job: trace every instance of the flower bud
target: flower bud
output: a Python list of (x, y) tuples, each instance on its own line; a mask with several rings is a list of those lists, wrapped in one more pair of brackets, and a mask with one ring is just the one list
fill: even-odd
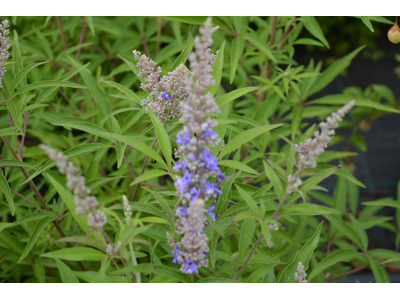
[(397, 23), (397, 17), (396, 15), (395, 25), (389, 29), (388, 34), (388, 38), (392, 43), (396, 44), (400, 42), (400, 28)]

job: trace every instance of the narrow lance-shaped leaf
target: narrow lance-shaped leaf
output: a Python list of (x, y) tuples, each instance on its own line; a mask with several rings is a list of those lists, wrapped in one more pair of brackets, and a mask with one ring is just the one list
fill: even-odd
[(282, 126), (284, 124), (275, 124), (271, 125), (266, 125), (253, 128), (240, 133), (233, 138), (224, 148), (220, 153), (218, 157), (218, 159), (220, 159), (242, 145), (252, 140), (262, 134), (278, 127)]
[(172, 150), (172, 149), (169, 137), (162, 122), (160, 120), (152, 111), (149, 106), (148, 109), (148, 113), (154, 126), (158, 142), (161, 149), (167, 162), (169, 168), (171, 168)]
[(233, 81), (235, 76), (239, 60), (243, 52), (244, 46), (244, 41), (243, 37), (238, 36), (240, 37), (234, 39), (232, 43), (231, 50), (230, 72), (230, 83), (231, 85)]
[(189, 27), (189, 30), (187, 42), (184, 49), (183, 50), (172, 65), (169, 71), (171, 71), (178, 67), (180, 64), (184, 64), (192, 51), (194, 45), (194, 41), (193, 36), (191, 31), (191, 27)]
[(159, 177), (168, 174), (168, 172), (161, 170), (150, 170), (137, 177), (130, 185), (131, 186), (135, 185), (141, 182), (146, 181), (150, 179)]
[(301, 17), (305, 20), (305, 27), (312, 35), (318, 39), (328, 48), (330, 48), (328, 43), (315, 17), (311, 16), (303, 16), (305, 17)]
[(141, 100), (139, 96), (138, 96), (132, 91), (128, 88), (118, 83), (111, 81), (102, 81), (105, 83), (117, 89), (126, 95), (134, 102), (140, 105), (141, 105)]
[(257, 216), (258, 214), (259, 216), (260, 212), (258, 208), (257, 204), (247, 192), (243, 190), (240, 186), (235, 184), (235, 186), (239, 193), (243, 199), (247, 204), (253, 211)]
[(47, 63), (49, 61), (45, 61), (45, 62), (38, 63), (36, 64), (32, 64), (26, 67), (19, 72), (13, 80), (9, 89), (9, 94), (11, 94), (24, 77), (34, 68), (43, 64)]
[(282, 200), (284, 196), (284, 192), (282, 184), (278, 176), (274, 170), (266, 163), (268, 162), (263, 161), (263, 162), (265, 173), (267, 177), (272, 183), (274, 187), (274, 189), (280, 201), (281, 200)]
[(9, 186), (7, 181), (4, 176), (3, 172), (0, 169), (0, 188), (5, 196), (6, 199), (9, 205), (12, 217), (15, 213), (15, 206), (12, 194)]
[(94, 37), (95, 35), (95, 29), (92, 16), (85, 16), (85, 18), (87, 22), (91, 32)]
[(79, 283), (79, 280), (74, 275), (69, 272), (71, 271), (70, 269), (66, 264), (59, 259), (57, 258), (53, 258), (56, 262), (58, 269), (60, 273), (61, 279), (63, 283)]
[(220, 107), (246, 94), (255, 90), (259, 89), (259, 87), (245, 87), (247, 88), (243, 88), (232, 91), (222, 96), (217, 99), (216, 100), (217, 105)]
[(45, 87), (65, 87), (83, 89), (87, 89), (87, 87), (82, 85), (71, 82), (58, 80), (48, 80), (46, 81), (42, 81), (33, 83), (26, 86), (17, 90), (17, 91), (12, 93), (12, 97), (14, 97), (18, 95), (34, 89)]
[(76, 248), (72, 248), (62, 249), (42, 254), (41, 255), (42, 257), (55, 258), (72, 261), (101, 261), (106, 254), (98, 250), (90, 248), (80, 247), (74, 247)]
[(238, 251), (239, 249), (239, 257), (241, 257), (243, 253), (247, 248), (250, 244), (253, 238), (254, 233), (255, 229), (255, 219), (245, 219), (241, 228), (239, 240)]
[(37, 222), (30, 237), (27, 245), (19, 259), (18, 262), (19, 263), (24, 260), (24, 259), (29, 253), (35, 244), (37, 240), (41, 234), (43, 230), (49, 223), (55, 219), (55, 216), (48, 216), (43, 218)]
[(310, 259), (314, 251), (318, 244), (323, 224), (323, 220), (319, 225), (315, 232), (308, 242), (297, 252), (293, 260), (290, 264), (286, 266), (280, 277), (278, 282), (285, 283), (292, 283), (296, 282), (294, 277), (298, 267), (299, 261), (303, 264), (305, 272), (308, 268)]
[(13, 121), (17, 128), (20, 133), (22, 133), (23, 132), (22, 127), (21, 121), (20, 121), (18, 112), (15, 104), (13, 100), (11, 99), (6, 101), (7, 107), (9, 111), (11, 114)]
[(225, 41), (224, 41), (221, 46), (218, 53), (216, 58), (215, 61), (213, 69), (213, 76), (215, 83), (211, 88), (211, 91), (212, 95), (215, 95), (219, 87), (221, 81), (222, 75), (223, 65), (224, 61), (224, 57)]

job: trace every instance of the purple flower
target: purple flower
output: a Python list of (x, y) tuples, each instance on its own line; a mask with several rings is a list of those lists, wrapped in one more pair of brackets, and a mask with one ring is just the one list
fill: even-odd
[(214, 221), (216, 221), (215, 214), (213, 211), (215, 210), (215, 206), (213, 204), (208, 208), (207, 212), (213, 220)]
[(220, 172), (220, 170), (218, 166), (218, 160), (217, 158), (212, 156), (212, 151), (208, 151), (210, 152), (204, 150), (202, 153), (203, 158), (204, 156), (205, 167), (206, 169), (213, 170)]
[(218, 178), (220, 180), (224, 180), (226, 176), (224, 175), (225, 174), (220, 171)]
[(185, 133), (184, 137), (182, 137), (179, 135), (177, 135), (177, 143), (180, 144), (186, 145), (187, 144), (191, 141), (190, 140), (191, 137), (189, 133)]
[(195, 202), (198, 197), (200, 196), (201, 190), (202, 189), (197, 189), (196, 187), (192, 187), (190, 191), (191, 197), (192, 195), (191, 200), (193, 202)]
[(175, 243), (174, 258), (172, 261), (174, 264), (179, 263), (179, 260), (177, 258), (177, 254), (181, 253), (180, 252), (180, 251), (176, 244)]
[(190, 206), (188, 205), (185, 206), (177, 208), (177, 210), (176, 210), (179, 216), (179, 214), (180, 214), (185, 217), (187, 217), (187, 208)]
[(180, 189), (180, 193), (183, 194), (186, 187), (191, 185), (191, 180), (192, 174), (188, 171), (186, 171), (184, 176), (180, 179), (179, 180)]
[(187, 168), (187, 163), (182, 161), (179, 161), (173, 169), (177, 171), (182, 171)]
[(209, 190), (213, 189), (212, 190), (213, 193), (217, 193), (218, 195), (218, 196), (222, 194), (222, 192), (223, 191), (219, 190), (218, 185), (217, 183), (210, 183), (207, 179), (206, 183), (206, 187), (205, 185), (206, 192), (207, 190), (209, 194), (210, 192)]
[(206, 129), (204, 134), (200, 136), (202, 137), (200, 138), (206, 138), (204, 137), (215, 135), (216, 133), (212, 130), (210, 130)]
[(171, 102), (172, 100), (172, 96), (167, 92), (166, 92), (161, 96), (163, 99), (168, 98)]
[(199, 273), (197, 266), (193, 261), (187, 258), (186, 265), (183, 270), (182, 272), (185, 273), (187, 269), (191, 269), (194, 272)]

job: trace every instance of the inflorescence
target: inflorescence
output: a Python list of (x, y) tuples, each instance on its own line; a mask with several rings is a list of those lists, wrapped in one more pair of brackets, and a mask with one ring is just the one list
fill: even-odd
[[(220, 189), (225, 176), (218, 167), (218, 161), (209, 148), (217, 145), (222, 141), (214, 129), (218, 122), (210, 118), (204, 120), (207, 114), (219, 114), (219, 109), (210, 91), (204, 95), (208, 87), (213, 86), (214, 82), (211, 72), (215, 56), (211, 54), (212, 36), (217, 27), (213, 28), (209, 17), (200, 29), (201, 37), (195, 37), (195, 51), (188, 57), (192, 71), (192, 76), (184, 80), (187, 97), (181, 103), (182, 116), (179, 120), (185, 124), (177, 136), (178, 151), (181, 155), (181, 159), (173, 169), (179, 172), (184, 176), (176, 176), (175, 186), (183, 206), (176, 209), (175, 214), (178, 218), (176, 222), (176, 233), (183, 236), (177, 243), (168, 232), (169, 243), (174, 250), (173, 262), (181, 264), (181, 271), (186, 274), (199, 273), (198, 268), (208, 266), (206, 256), (209, 250), (207, 242), (208, 238), (204, 232), (204, 228), (207, 223), (206, 213), (215, 221), (215, 202), (206, 208), (206, 203), (212, 197), (217, 198), (223, 193)], [(209, 177), (218, 177), (216, 182), (209, 182)]]
[(80, 170), (75, 166), (73, 162), (69, 161), (67, 156), (60, 152), (46, 145), (42, 144), (38, 146), (56, 163), (60, 173), (67, 175), (67, 188), (74, 190), (74, 201), (77, 206), (75, 211), (79, 215), (83, 215), (89, 213), (88, 218), (88, 222), (89, 226), (101, 229), (103, 228), (107, 221), (107, 217), (102, 209), (96, 210), (99, 204), (95, 196), (90, 196), (91, 191), (85, 184), (85, 176), (76, 176)]
[(10, 39), (5, 37), (9, 34), (8, 26), (9, 28), (9, 21), (5, 18), (0, 25), (0, 88), (2, 88), (2, 78), (6, 72), (6, 70), (3, 66), (5, 61), (9, 58), (9, 52), (6, 50), (10, 47), (9, 40)]
[(295, 272), (295, 280), (299, 282), (300, 283), (307, 283), (307, 278), (306, 280), (307, 273), (306, 275), (305, 269), (301, 261), (298, 263), (297, 272)]

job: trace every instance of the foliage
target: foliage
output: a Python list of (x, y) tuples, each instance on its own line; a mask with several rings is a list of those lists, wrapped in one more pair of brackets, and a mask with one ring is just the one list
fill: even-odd
[[(176, 136), (184, 126), (177, 118), (162, 122), (141, 104), (150, 94), (140, 87), (144, 82), (132, 51), (136, 49), (150, 57), (161, 67), (163, 77), (187, 60), (205, 17), (13, 17), (10, 21), (10, 58), (3, 64), (7, 71), (2, 79), (3, 87), (0, 91), (0, 135), (2, 139), (0, 162), (0, 282), (294, 282), (301, 262), (311, 282), (324, 282), (343, 279), (355, 266), (370, 267), (378, 283), (389, 281), (385, 263), (399, 264), (400, 254), (384, 249), (369, 249), (366, 230), (378, 225), (397, 233), (396, 245), (400, 245), (400, 195), (395, 199), (382, 199), (366, 203), (361, 212), (357, 211), (359, 189), (365, 186), (352, 175), (351, 159), (356, 148), (367, 152), (363, 131), (376, 119), (388, 113), (400, 113), (398, 103), (389, 87), (373, 84), (364, 91), (357, 87), (347, 88), (343, 93), (314, 99), (313, 95), (322, 90), (337, 77), (366, 46), (360, 45), (322, 71), (322, 62), (299, 66), (294, 58), (297, 45), (331, 46), (332, 42), (315, 17), (213, 17), (213, 24), (220, 27), (213, 35), (212, 54), (219, 50), (212, 73), (216, 83), (209, 88), (221, 112), (209, 115), (219, 123), (214, 129), (222, 141), (211, 149), (226, 177), (221, 186), (222, 194), (216, 200), (215, 221), (208, 216), (204, 233), (208, 239), (208, 267), (199, 268), (199, 273), (184, 275), (173, 262), (173, 249), (168, 242), (167, 232), (175, 236), (175, 214), (180, 203), (174, 184), (177, 176), (173, 169), (179, 159), (172, 151), (178, 147)], [(86, 185), (97, 198), (107, 218), (107, 223), (102, 230), (90, 227), (85, 217), (75, 212), (74, 192), (66, 187), (66, 179), (38, 145), (45, 144), (62, 152), (86, 177)], [(313, 136), (315, 118), (324, 119), (354, 98), (356, 104), (339, 125), (352, 130), (348, 138), (337, 133), (329, 145), (346, 140), (344, 151), (326, 151), (317, 158), (317, 168), (298, 168), (297, 147)], [(336, 174), (338, 181), (333, 198), (326, 195), (321, 180)], [(375, 212), (387, 206), (396, 207), (396, 227), (391, 222), (391, 218), (376, 216)], [(359, 22), (370, 28), (370, 20), (390, 24), (384, 17), (363, 17)], [(122, 202), (124, 194), (129, 200), (129, 210)], [(332, 162), (341, 158), (341, 169)], [(132, 212), (131, 219), (126, 216), (127, 210)], [(300, 37), (306, 32), (310, 37)]]

